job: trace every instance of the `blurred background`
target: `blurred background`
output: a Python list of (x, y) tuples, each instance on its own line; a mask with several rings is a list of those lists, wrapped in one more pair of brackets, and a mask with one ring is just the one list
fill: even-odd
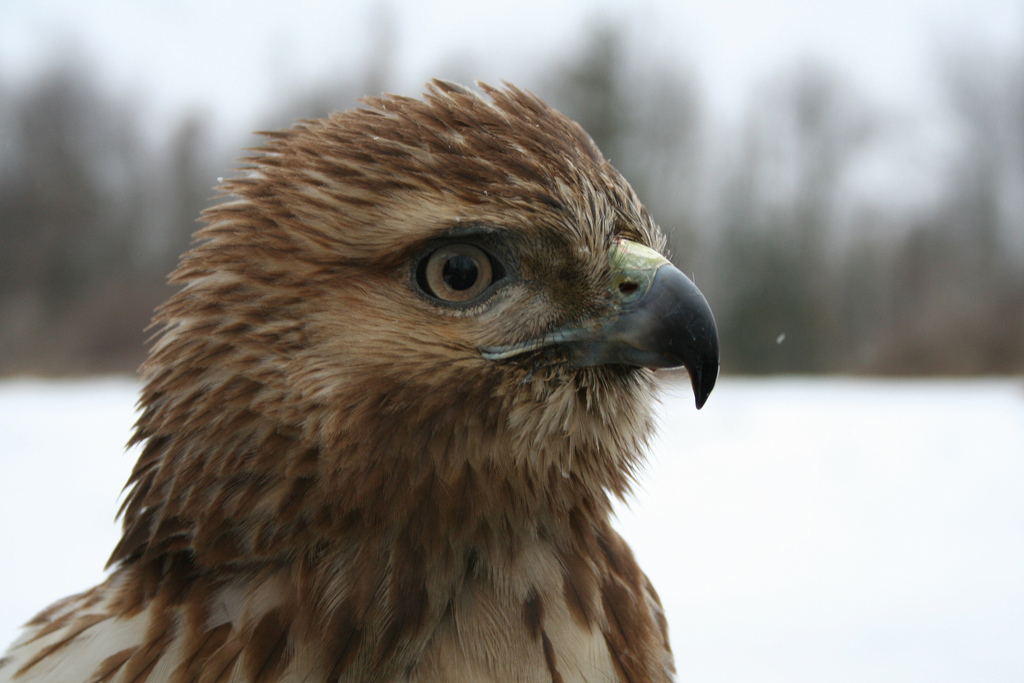
[(999, 374), (1024, 372), (1024, 4), (1001, 0), (858, 0), (578, 1), (528, 0), (510, 7), (457, 0), (262, 3), (258, 2), (0, 1), (0, 375), (59, 375), (134, 370), (145, 356), (146, 326), (154, 308), (170, 291), (165, 282), (220, 178), (231, 174), (242, 148), (260, 143), (252, 132), (354, 106), (359, 95), (391, 91), (415, 95), (432, 75), (464, 82), (507, 80), (541, 95), (581, 123), (629, 180), (670, 236), (674, 260), (695, 278), (717, 313), (726, 373)]

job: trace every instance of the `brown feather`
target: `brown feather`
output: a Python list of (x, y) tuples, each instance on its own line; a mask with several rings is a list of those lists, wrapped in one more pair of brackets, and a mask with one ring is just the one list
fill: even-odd
[(125, 649), (115, 653), (104, 659), (90, 681), (90, 683), (106, 683), (113, 680), (114, 676), (116, 676), (138, 650), (139, 649), (134, 647)]

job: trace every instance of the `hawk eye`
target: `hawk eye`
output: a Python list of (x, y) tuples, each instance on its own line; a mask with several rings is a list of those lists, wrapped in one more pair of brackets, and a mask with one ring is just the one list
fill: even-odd
[(417, 282), (424, 291), (434, 297), (446, 302), (457, 303), (468, 302), (486, 291), (490, 285), (501, 277), (500, 265), (481, 249), (471, 244), (463, 243), (455, 243), (440, 247), (428, 255), (417, 267)]

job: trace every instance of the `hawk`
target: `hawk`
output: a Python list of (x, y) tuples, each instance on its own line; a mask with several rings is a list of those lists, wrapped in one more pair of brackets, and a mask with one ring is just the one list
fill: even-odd
[(609, 521), (612, 498), (625, 494), (652, 432), (657, 368), (686, 366), (700, 408), (718, 376), (718, 338), (711, 310), (696, 286), (663, 257), (664, 237), (632, 190), (580, 127), (525, 90), (480, 86), (482, 93), (435, 80), (421, 99), (390, 96), (367, 98), (363, 107), (273, 133), (234, 179), (170, 279), (181, 287), (155, 314), (158, 333), (146, 363), (133, 443), (142, 446), (121, 511), (123, 536), (111, 555), (106, 582), (52, 605), (33, 619), (0, 663), (2, 683), (483, 682), (668, 681), (675, 672), (658, 595)]

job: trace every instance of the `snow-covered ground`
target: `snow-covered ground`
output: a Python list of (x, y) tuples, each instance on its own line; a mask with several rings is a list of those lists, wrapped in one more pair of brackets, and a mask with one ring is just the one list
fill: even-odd
[[(620, 512), (620, 527), (666, 603), (681, 680), (706, 682), (815, 681), (1024, 681), (1024, 380), (896, 381), (724, 378), (703, 411), (695, 412), (687, 387), (670, 387), (663, 402), (663, 430), (630, 507)], [(71, 382), (12, 381), (0, 383), (0, 647), (13, 639), (17, 626), (51, 601), (97, 582), (118, 534), (112, 517), (135, 456), (121, 452), (132, 425), (136, 386), (128, 378)]]

